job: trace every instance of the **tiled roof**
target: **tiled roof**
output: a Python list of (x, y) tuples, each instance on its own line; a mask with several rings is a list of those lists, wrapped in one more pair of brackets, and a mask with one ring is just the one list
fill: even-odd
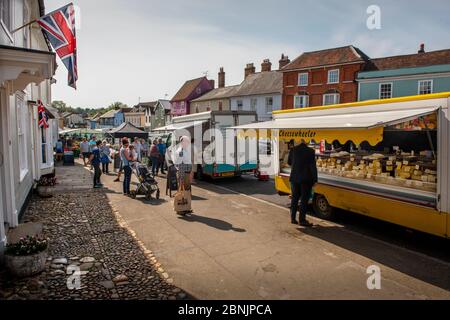
[(299, 69), (306, 69), (323, 66), (344, 64), (349, 63), (364, 62), (369, 59), (367, 55), (357, 48), (351, 45), (343, 47), (328, 49), (318, 51), (310, 52), (305, 52), (283, 68), (280, 70), (287, 71)]
[(202, 78), (193, 79), (185, 82), (185, 83), (177, 93), (172, 99), (171, 101), (179, 101), (186, 100), (189, 96), (198, 86), (205, 79), (207, 79), (204, 77), (200, 77)]
[(422, 67), (426, 66), (439, 65), (450, 64), (450, 49), (446, 49), (444, 50), (434, 51), (430, 52), (413, 54), (409, 55), (402, 55), (382, 58), (372, 59), (365, 71), (385, 70), (405, 68)]
[(283, 73), (276, 71), (272, 71), (268, 72), (262, 72), (249, 75), (233, 94), (234, 97), (243, 96), (256, 95), (276, 93), (282, 93), (283, 89)]
[(114, 118), (116, 114), (117, 113), (121, 111), (119, 110), (111, 110), (101, 116), (99, 117), (103, 119), (108, 118)]
[(198, 102), (214, 100), (223, 99), (231, 97), (235, 95), (240, 86), (236, 85), (237, 86), (230, 86), (222, 88), (213, 89), (213, 90), (194, 100), (192, 101), (194, 102)]
[(163, 106), (166, 110), (171, 110), (171, 105), (169, 100), (159, 100), (159, 101)]

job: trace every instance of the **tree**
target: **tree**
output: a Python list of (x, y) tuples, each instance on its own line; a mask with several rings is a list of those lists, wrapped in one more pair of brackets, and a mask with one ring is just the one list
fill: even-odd
[(125, 104), (121, 102), (116, 102), (112, 103), (108, 108), (107, 107), (108, 111), (113, 110), (118, 110), (122, 108), (127, 108), (129, 107)]

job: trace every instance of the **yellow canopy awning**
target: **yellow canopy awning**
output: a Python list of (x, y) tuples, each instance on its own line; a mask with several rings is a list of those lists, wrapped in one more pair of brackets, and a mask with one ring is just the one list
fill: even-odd
[[(368, 142), (369, 144), (374, 146), (383, 141), (384, 127), (377, 127), (379, 128), (365, 129), (287, 129), (277, 130), (279, 139), (283, 141), (289, 141), (293, 140), (299, 143), (302, 139), (309, 143), (313, 140), (318, 143), (323, 140), (329, 143), (336, 141), (340, 142), (341, 144), (345, 144), (346, 142), (351, 141), (356, 144), (360, 144), (363, 142)], [(238, 137), (242, 139), (247, 138), (271, 139), (272, 137), (271, 130), (263, 129), (249, 129), (247, 130), (238, 130)]]

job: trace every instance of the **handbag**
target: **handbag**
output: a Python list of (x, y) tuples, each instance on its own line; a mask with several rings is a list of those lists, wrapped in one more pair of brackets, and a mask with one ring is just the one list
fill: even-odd
[(186, 191), (183, 185), (182, 185), (177, 193), (174, 198), (174, 211), (178, 213), (179, 212), (188, 212), (192, 210), (192, 198), (191, 191)]

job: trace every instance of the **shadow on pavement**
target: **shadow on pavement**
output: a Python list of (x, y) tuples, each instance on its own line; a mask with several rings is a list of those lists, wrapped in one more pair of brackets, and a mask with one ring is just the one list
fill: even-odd
[(196, 214), (189, 214), (189, 215), (181, 217), (178, 218), (180, 219), (189, 222), (196, 222), (201, 223), (219, 230), (226, 231), (231, 231), (241, 233), (243, 233), (247, 231), (245, 229), (237, 228), (233, 227), (233, 225), (225, 221), (218, 219), (195, 215)]
[(400, 250), (397, 246), (393, 246), (386, 243), (368, 238), (362, 239), (358, 233), (346, 232), (344, 237), (342, 227), (334, 226), (327, 227), (325, 226), (316, 225), (312, 228), (299, 228), (297, 234), (305, 234), (335, 245), (347, 250), (365, 257), (400, 272), (446, 290), (450, 290), (450, 277), (443, 277), (444, 274), (450, 275), (450, 265), (444, 262), (433, 260), (410, 251)]

